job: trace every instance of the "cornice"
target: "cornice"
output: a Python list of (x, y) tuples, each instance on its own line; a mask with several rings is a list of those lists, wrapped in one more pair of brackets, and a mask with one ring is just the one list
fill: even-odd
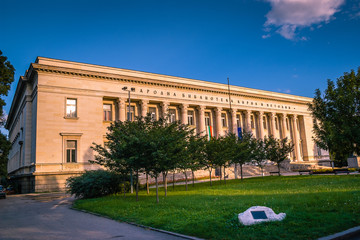
[[(152, 86), (181, 89), (186, 90), (202, 92), (206, 92), (216, 94), (222, 94), (227, 95), (229, 94), (227, 89), (217, 89), (213, 87), (201, 86), (202, 83), (206, 83), (209, 84), (210, 82), (188, 79), (195, 83), (177, 83), (170, 80), (158, 80), (151, 77), (147, 78), (128, 76), (121, 74), (117, 74), (78, 69), (80, 68), (72, 68), (56, 66), (34, 63), (32, 63), (32, 68), (38, 72), (49, 73), (61, 74), (84, 77), (99, 80), (108, 80), (117, 81), (125, 83), (131, 83)], [(262, 91), (259, 93), (253, 92), (249, 93), (245, 92), (247, 88), (242, 91), (232, 89), (231, 96), (244, 97), (256, 99), (269, 100), (274, 100), (291, 103), (306, 104), (311, 102), (311, 98), (300, 97), (298, 96), (265, 91), (261, 90), (251, 89), (248, 90), (257, 91)], [(230, 86), (233, 88), (241, 88), (236, 86)], [(285, 95), (283, 96), (275, 96), (273, 95)], [(166, 77), (166, 74), (161, 76)], [(270, 94), (267, 97), (266, 93)], [(221, 85), (220, 83), (215, 85)]]

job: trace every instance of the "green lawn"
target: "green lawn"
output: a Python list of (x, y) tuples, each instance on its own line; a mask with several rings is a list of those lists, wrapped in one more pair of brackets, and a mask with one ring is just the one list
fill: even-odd
[[(171, 231), (207, 239), (314, 239), (360, 225), (360, 175), (346, 175), (338, 176), (304, 176), (251, 178), (242, 180), (233, 180), (227, 181), (226, 185), (215, 182), (211, 188), (208, 183), (195, 184), (195, 187), (189, 186), (189, 191), (185, 191), (185, 186), (176, 186), (175, 192), (170, 185), (166, 199), (161, 188), (160, 203), (156, 205), (155, 189), (151, 189), (151, 194), (147, 195), (145, 190), (140, 192), (139, 202), (135, 202), (135, 194), (129, 195), (124, 199), (122, 195), (110, 196), (96, 199), (80, 200), (75, 202), (74, 207), (105, 215), (120, 221), (124, 220)], [(239, 223), (236, 215), (255, 205), (271, 207), (276, 213), (285, 212), (287, 215), (284, 221), (264, 223), (251, 226), (243, 226)]]

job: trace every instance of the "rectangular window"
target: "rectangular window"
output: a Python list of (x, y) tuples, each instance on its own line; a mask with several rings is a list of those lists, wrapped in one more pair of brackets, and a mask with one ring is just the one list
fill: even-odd
[(227, 127), (226, 120), (226, 114), (225, 113), (221, 113), (221, 117), (222, 127)]
[(135, 119), (135, 108), (134, 106), (130, 106), (130, 112), (129, 110), (129, 106), (127, 106), (127, 120), (132, 121)]
[(238, 127), (242, 126), (240, 124), (240, 115), (237, 115), (236, 117), (236, 121), (237, 127)]
[(67, 98), (66, 101), (66, 117), (71, 118), (76, 118), (77, 116), (77, 99), (75, 99)]
[(191, 125), (195, 125), (194, 122), (194, 111), (188, 111), (188, 124)]
[(156, 108), (155, 107), (151, 107), (149, 108), (149, 112), (151, 116), (151, 117), (153, 120), (157, 120)]
[(267, 128), (266, 121), (266, 117), (263, 117), (263, 128), (266, 129)]
[(171, 119), (169, 119), (171, 123), (175, 122), (176, 120), (176, 110), (174, 109), (169, 109), (169, 118)]
[(69, 163), (73, 163), (77, 162), (77, 145), (77, 141), (75, 140), (67, 140), (66, 143), (66, 162)]
[(211, 126), (210, 115), (210, 113), (209, 112), (205, 112), (205, 125), (207, 126)]
[(102, 120), (107, 121), (112, 121), (112, 105), (110, 104), (103, 104), (103, 115), (104, 119)]

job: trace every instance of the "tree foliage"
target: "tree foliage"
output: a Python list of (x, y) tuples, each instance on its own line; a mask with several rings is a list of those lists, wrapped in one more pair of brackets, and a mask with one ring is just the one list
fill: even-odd
[(229, 134), (228, 137), (232, 144), (231, 148), (232, 148), (231, 156), (230, 157), (231, 163), (238, 164), (239, 164), (240, 168), (240, 175), (242, 180), (243, 178), (243, 165), (248, 162), (249, 162), (253, 159), (254, 153), (254, 147), (253, 143), (254, 139), (251, 133), (244, 132), (242, 135), (242, 138), (239, 139), (235, 134)]
[[(2, 96), (7, 96), (8, 93), (10, 89), (11, 84), (14, 80), (14, 75), (15, 69), (8, 60), (7, 57), (2, 55), (2, 51), (0, 51), (0, 126), (2, 126), (3, 125), (5, 120), (3, 110), (4, 105), (5, 107), (5, 102)], [(3, 176), (7, 176), (7, 164), (9, 151), (11, 147), (10, 143), (7, 139), (7, 138), (4, 134), (0, 133), (0, 177)]]
[(279, 174), (280, 176), (280, 164), (285, 160), (289, 158), (289, 154), (294, 150), (294, 144), (287, 139), (288, 138), (281, 139), (277, 139), (270, 135), (270, 136), (265, 138), (264, 141), (264, 146), (263, 148), (265, 153), (265, 157), (271, 161), (277, 164)]
[(360, 68), (359, 68), (356, 74), (352, 69), (350, 73), (346, 73), (337, 79), (336, 84), (332, 81), (328, 79), (328, 85), (323, 95), (320, 90), (316, 89), (314, 98), (311, 104), (309, 104), (309, 109), (312, 113), (314, 121), (314, 140), (317, 145), (323, 149), (328, 150), (332, 159), (338, 163), (345, 164), (348, 156), (353, 153), (360, 154)]

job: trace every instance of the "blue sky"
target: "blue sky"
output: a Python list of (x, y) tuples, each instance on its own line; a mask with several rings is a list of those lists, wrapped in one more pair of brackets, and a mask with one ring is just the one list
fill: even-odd
[(316, 88), (325, 89), (327, 79), (335, 79), (345, 73), (360, 66), (360, 0), (267, 0), (205, 1), (183, 0), (151, 1), (123, 0), (113, 1), (69, 0), (57, 1), (12, 1), (0, 1), (1, 22), (0, 39), (0, 49), (9, 59), (16, 69), (16, 80), (6, 101), (5, 111), (9, 110), (18, 79), (38, 56), (54, 58), (164, 74), (222, 83), (229, 77), (231, 84), (240, 86), (312, 97)]

